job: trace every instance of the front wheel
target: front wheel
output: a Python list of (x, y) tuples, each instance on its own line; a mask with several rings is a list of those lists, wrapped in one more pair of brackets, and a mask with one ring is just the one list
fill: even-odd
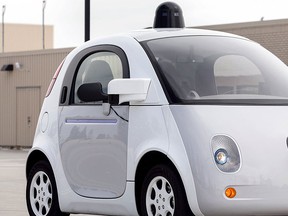
[(141, 216), (193, 216), (188, 204), (185, 191), (181, 180), (177, 173), (176, 173), (169, 167), (165, 165), (157, 165), (150, 170), (147, 174), (144, 180), (141, 191)]
[(26, 200), (28, 211), (30, 216), (67, 216), (70, 214), (63, 213), (60, 211), (57, 192), (56, 184), (53, 172), (49, 163), (45, 161), (38, 161), (33, 167), (28, 175), (26, 191)]

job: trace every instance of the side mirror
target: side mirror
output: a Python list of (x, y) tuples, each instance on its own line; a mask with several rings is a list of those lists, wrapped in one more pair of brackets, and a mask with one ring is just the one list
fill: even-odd
[(114, 79), (109, 82), (108, 87), (109, 103), (114, 104), (121, 104), (125, 102), (135, 102), (144, 101), (147, 97), (148, 92), (151, 81), (151, 79), (145, 78), (131, 78), (129, 79)]
[(108, 102), (108, 95), (103, 92), (101, 83), (97, 82), (99, 83), (87, 83), (83, 84), (78, 88), (77, 93), (79, 99), (84, 102), (94, 102), (99, 101)]

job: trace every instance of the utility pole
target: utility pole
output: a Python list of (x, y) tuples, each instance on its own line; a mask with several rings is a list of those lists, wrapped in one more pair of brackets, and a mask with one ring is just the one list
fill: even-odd
[(43, 0), (42, 11), (42, 37), (43, 49), (45, 49), (45, 12), (46, 4), (46, 0)]
[(5, 31), (4, 26), (4, 17), (6, 10), (6, 5), (3, 5), (2, 8), (2, 53), (4, 53), (4, 47), (5, 39), (4, 41), (5, 33), (4, 29)]
[(90, 40), (90, 0), (85, 0), (85, 12), (84, 10), (85, 18), (85, 42), (89, 40)]

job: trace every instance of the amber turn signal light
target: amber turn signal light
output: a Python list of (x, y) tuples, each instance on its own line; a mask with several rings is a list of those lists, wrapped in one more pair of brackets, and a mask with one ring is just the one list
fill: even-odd
[(236, 195), (237, 194), (235, 189), (230, 187), (231, 188), (227, 188), (225, 191), (225, 194), (227, 198), (231, 198), (230, 199), (235, 197)]

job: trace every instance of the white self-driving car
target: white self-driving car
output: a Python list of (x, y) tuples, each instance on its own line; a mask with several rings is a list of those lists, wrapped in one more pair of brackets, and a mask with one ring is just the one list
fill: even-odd
[(27, 184), (27, 203), (29, 214), (33, 216), (57, 216), (79, 213), (125, 216), (134, 215), (148, 216), (235, 215), (288, 215), (288, 68), (272, 54), (258, 44), (242, 37), (224, 33), (194, 29), (176, 28), (174, 29), (148, 29), (89, 41), (69, 54), (59, 67), (53, 78), (42, 107), (33, 145), (28, 157), (26, 166)]

